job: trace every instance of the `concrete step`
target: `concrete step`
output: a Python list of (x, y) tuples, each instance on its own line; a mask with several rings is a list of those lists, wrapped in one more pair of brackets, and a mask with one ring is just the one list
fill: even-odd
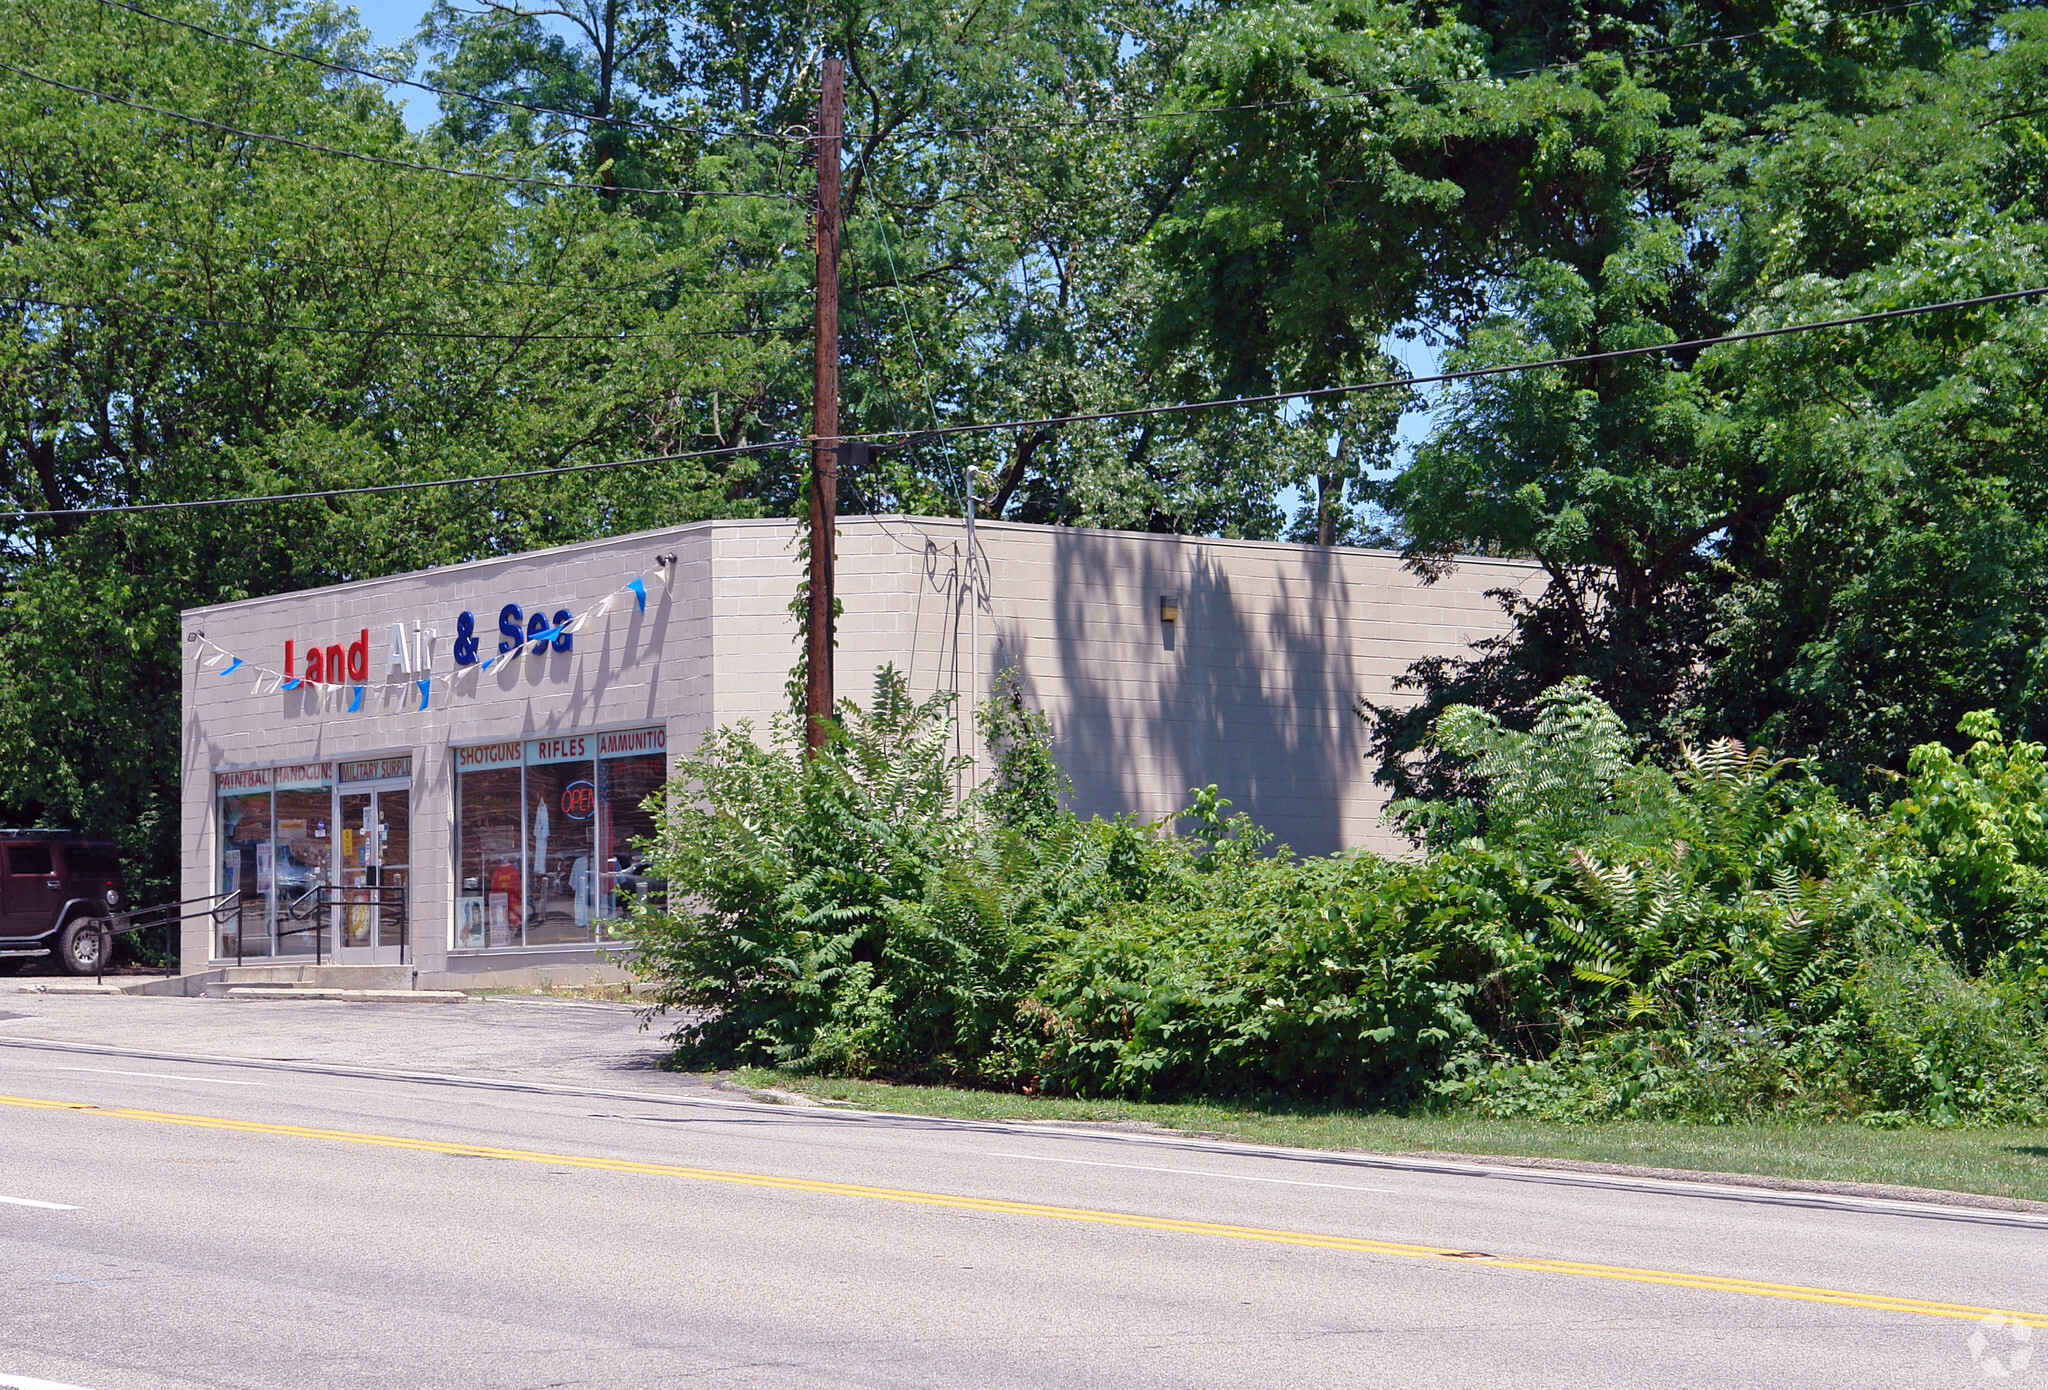
[(246, 986), (299, 987), (326, 989), (410, 989), (413, 984), (413, 966), (407, 965), (322, 964), (281, 962), (261, 965), (224, 966), (219, 968), (219, 983), (225, 987)]
[(90, 979), (46, 979), (26, 981), (15, 987), (18, 993), (118, 995), (139, 992), (136, 986), (142, 982), (96, 982)]
[[(219, 972), (209, 972), (204, 976), (110, 979), (102, 984), (91, 979), (41, 979), (25, 981), (13, 987), (20, 993), (83, 995), (173, 995), (246, 1000), (325, 1000), (363, 1002), (467, 1003), (471, 996), (460, 990), (416, 989), (408, 987), (381, 988), (374, 975), (361, 982), (367, 987), (350, 987), (351, 981), (238, 984), (214, 978)], [(382, 969), (377, 967), (343, 967), (347, 969)]]
[(416, 980), (412, 965), (389, 965), (315, 964), (309, 961), (216, 966), (170, 977), (157, 977), (128, 985), (127, 992), (154, 995), (222, 998), (230, 988), (259, 987), (282, 989), (401, 990), (411, 992)]
[(224, 987), (223, 995), (227, 1000), (248, 1002), (321, 1000), (343, 1002), (419, 1003), (467, 1003), (470, 997), (461, 991), (397, 989), (353, 989), (294, 986), (240, 985)]
[(410, 990), (415, 982), (411, 965), (375, 965), (287, 963), (217, 967), (200, 975), (183, 977), (185, 993), (218, 998), (237, 988), (264, 988), (276, 990)]

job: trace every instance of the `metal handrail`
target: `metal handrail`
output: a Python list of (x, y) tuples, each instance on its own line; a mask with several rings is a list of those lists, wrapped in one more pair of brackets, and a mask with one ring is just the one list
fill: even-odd
[[(324, 930), (326, 923), (324, 911), (329, 905), (325, 896), (329, 885), (323, 882), (314, 884), (296, 898), (280, 903), (282, 920), (303, 920), (312, 916), (314, 925), (302, 928), (286, 929), (280, 925), (274, 936), (280, 941), (287, 936), (310, 933), (315, 937), (316, 965), (324, 963)], [(305, 911), (300, 910), (310, 899), (314, 907)]]
[[(239, 910), (243, 892), (239, 888), (223, 893), (208, 895), (111, 914), (100, 918), (101, 952), (96, 978), (103, 980), (104, 966), (114, 936), (160, 927), (166, 931), (165, 955), (166, 979), (175, 973), (169, 925), (201, 917), (209, 918), (217, 925), (225, 921), (233, 910)], [(196, 905), (203, 905), (197, 910), (187, 911)]]
[[(278, 936), (312, 933), (315, 938), (316, 965), (324, 963), (324, 947), (330, 914), (335, 908), (374, 907), (380, 914), (378, 933), (382, 935), (384, 913), (395, 917), (400, 937), (401, 964), (411, 963), (408, 885), (376, 884), (337, 884), (326, 882), (317, 884), (283, 906), (285, 918), (292, 920), (315, 919), (313, 926), (279, 931)], [(310, 900), (311, 909), (301, 910)]]
[[(406, 885), (341, 885), (321, 881), (292, 898), (279, 900), (280, 924), (273, 935), (279, 940), (294, 935), (314, 935), (316, 965), (324, 964), (329, 923), (325, 915), (339, 906), (374, 906), (381, 912), (395, 915), (399, 927), (401, 964), (411, 962), (409, 896)], [(242, 931), (236, 931), (236, 964), (241, 966), (246, 958)], [(310, 920), (312, 925), (284, 928), (282, 922)], [(220, 897), (239, 900), (240, 890)], [(218, 919), (225, 908), (215, 914)]]
[[(311, 933), (315, 938), (316, 965), (324, 963), (326, 913), (339, 906), (374, 906), (380, 913), (379, 936), (382, 932), (381, 913), (394, 913), (398, 927), (401, 964), (411, 963), (409, 884), (340, 885), (323, 882), (280, 904), (282, 920), (296, 921), (313, 920), (310, 926), (276, 930), (276, 938)], [(100, 948), (95, 977), (103, 982), (105, 965), (114, 936), (161, 927), (165, 929), (165, 977), (170, 978), (176, 973), (170, 925), (204, 917), (221, 927), (244, 907), (244, 890), (239, 889), (114, 913), (97, 918)], [(245, 960), (243, 931), (236, 930), (236, 962), (239, 967)]]

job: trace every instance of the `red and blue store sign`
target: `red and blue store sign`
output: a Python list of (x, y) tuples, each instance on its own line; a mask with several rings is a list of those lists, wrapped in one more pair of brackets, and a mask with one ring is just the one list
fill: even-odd
[[(501, 608), (498, 626), (502, 639), (497, 646), (499, 655), (508, 655), (530, 641), (529, 655), (538, 655), (548, 650), (564, 653), (573, 651), (573, 635), (566, 630), (575, 615), (566, 608), (556, 609), (551, 617), (544, 606), (536, 607), (529, 616), (517, 602), (508, 602)], [(463, 611), (458, 618), (453, 654), (457, 667), (477, 664), (481, 639), (476, 636), (476, 621), (473, 612)]]

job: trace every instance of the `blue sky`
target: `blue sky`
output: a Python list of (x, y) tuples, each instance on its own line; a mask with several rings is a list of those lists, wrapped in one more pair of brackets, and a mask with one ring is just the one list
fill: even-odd
[[(353, 7), (380, 46), (394, 47), (414, 37), (431, 0), (359, 0)], [(391, 98), (403, 108), (407, 124), (415, 130), (423, 129), (438, 116), (438, 100), (433, 94), (406, 87), (392, 87), (390, 91)], [(557, 20), (543, 20), (543, 27), (574, 35), (564, 22)], [(473, 0), (457, 0), (464, 8), (475, 9), (481, 6)]]
[[(1382, 348), (1412, 376), (1431, 376), (1441, 370), (1442, 349), (1417, 339), (1405, 341), (1390, 335), (1382, 340)], [(1405, 411), (1397, 426), (1396, 465), (1404, 467), (1412, 458), (1416, 447), (1430, 432), (1437, 414), (1433, 409)], [(1278, 498), (1280, 506), (1290, 517), (1312, 501), (1302, 488), (1290, 486), (1282, 490)], [(1421, 388), (1426, 398), (1434, 401), (1440, 388)], [(1284, 410), (1289, 418), (1296, 418)]]
[[(1419, 340), (1405, 341), (1389, 336), (1381, 345), (1410, 375), (1421, 376), (1432, 375), (1441, 370), (1442, 349)], [(1419, 442), (1426, 437), (1434, 419), (1435, 412), (1431, 410), (1411, 410), (1403, 415), (1397, 431), (1404, 463)], [(1434, 400), (1439, 387), (1421, 388), (1426, 397)]]
[[(425, 0), (359, 0), (354, 7), (380, 46), (396, 46), (413, 36), (425, 11)], [(430, 94), (403, 87), (390, 88), (391, 99), (404, 106), (407, 124), (416, 130), (422, 128), (438, 114), (435, 98)]]
[(418, 0), (358, 0), (355, 8), (366, 26), (370, 28), (381, 45), (394, 45), (410, 37), (416, 30), (426, 7)]

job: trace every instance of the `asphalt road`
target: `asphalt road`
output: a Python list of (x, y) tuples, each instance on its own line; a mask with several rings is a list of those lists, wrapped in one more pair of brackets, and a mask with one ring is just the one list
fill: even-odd
[[(0, 1387), (166, 1390), (170, 1387), (1209, 1386), (1505, 1387), (2048, 1386), (2048, 1216), (1234, 1146), (1149, 1132), (931, 1120), (753, 1103), (700, 1081), (651, 1070), (655, 1047), (624, 1009), (550, 1004), (435, 1006), (0, 997)], [(1990, 1308), (2023, 1312), (2029, 1325), (1982, 1323)]]

